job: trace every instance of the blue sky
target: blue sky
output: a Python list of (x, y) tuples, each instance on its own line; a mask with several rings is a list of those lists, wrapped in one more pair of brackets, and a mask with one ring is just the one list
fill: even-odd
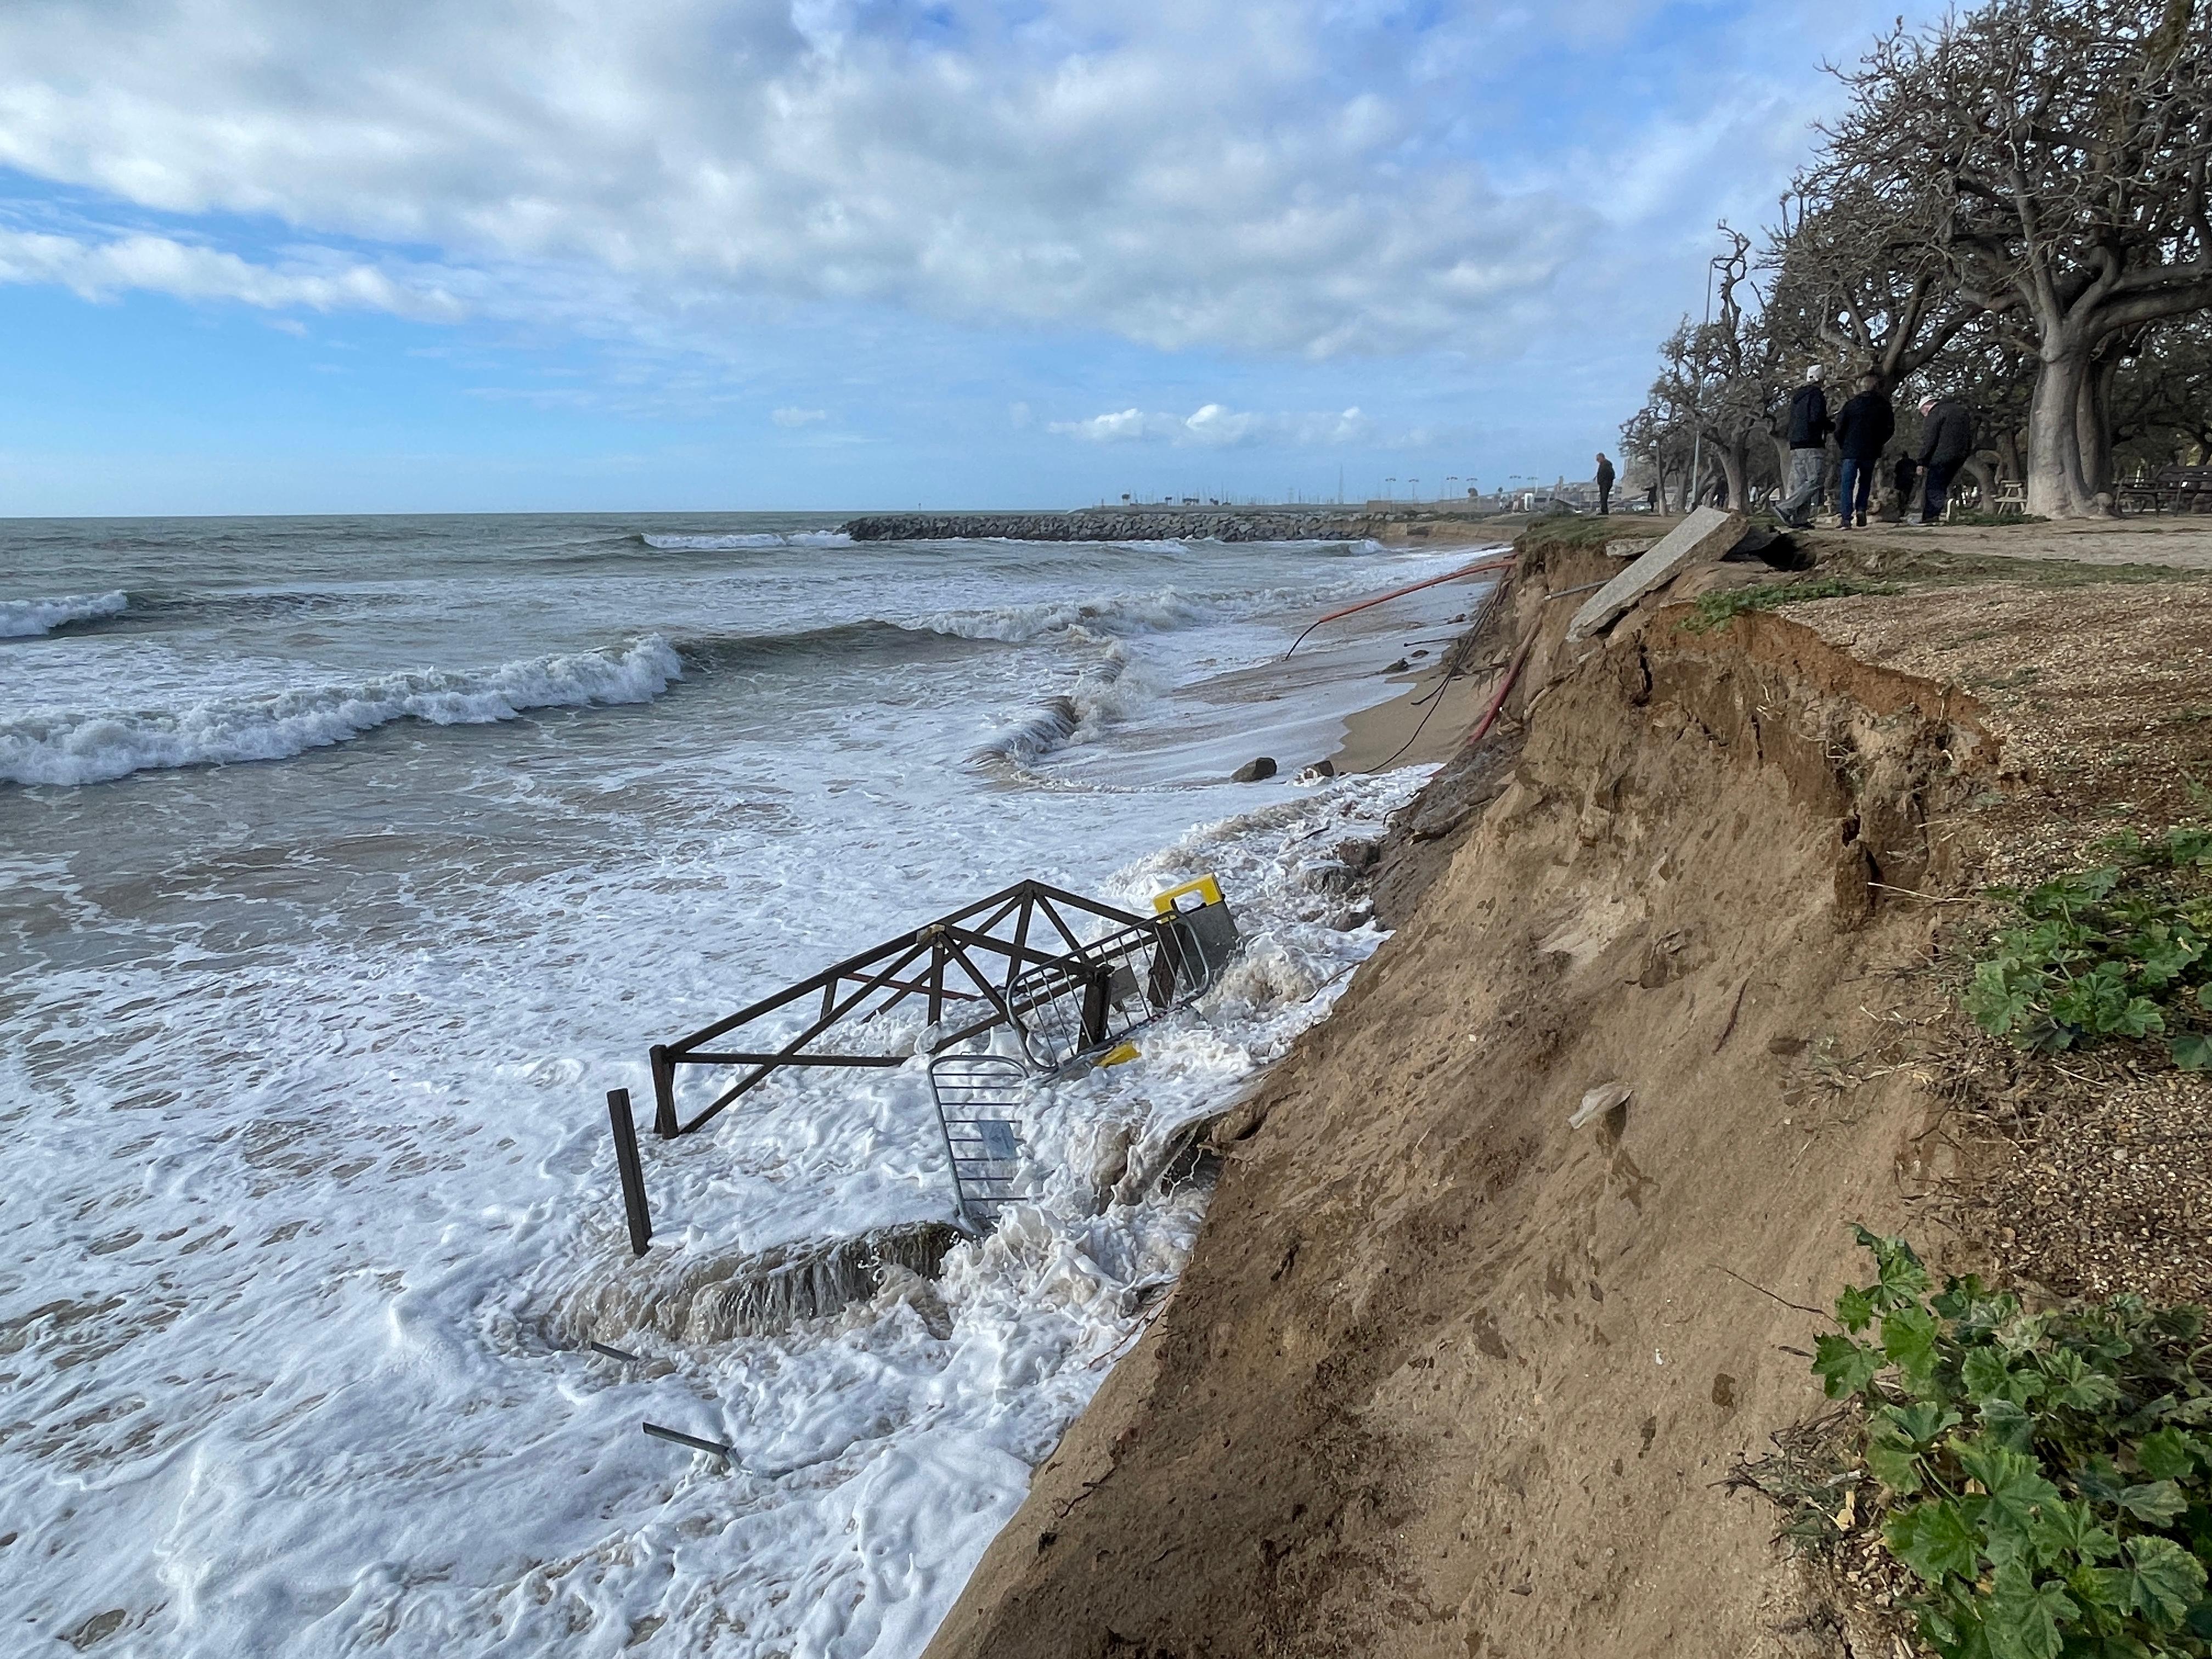
[(1895, 6), (1557, 1), (1546, 6), (1200, 0), (15, 0), (0, 13), (0, 514), (1070, 505), (1135, 491), (1265, 495), (1437, 492), (1448, 477), (1581, 477), (1641, 397), (1658, 337), (1698, 301), (1714, 221), (1763, 222), (1834, 94), (1819, 64), (1853, 55)]

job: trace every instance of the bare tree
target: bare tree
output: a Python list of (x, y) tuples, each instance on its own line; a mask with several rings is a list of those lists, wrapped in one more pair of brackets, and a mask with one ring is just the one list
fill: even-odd
[(2212, 25), (2197, 17), (2194, 0), (1996, 0), (1926, 31), (1896, 26), (1856, 68), (1839, 71), (1851, 100), (1806, 183), (1821, 202), (1881, 216), (1893, 234), (1923, 231), (1957, 301), (2015, 325), (2033, 343), (2035, 374), (2025, 469), (2030, 510), (2057, 517), (2107, 511), (2111, 380), (2096, 368), (2114, 336), (2212, 307), (2212, 228), (2207, 222), (2207, 177), (2212, 155)]
[(1808, 361), (1826, 362), (1845, 381), (1871, 372), (1887, 392), (1937, 358), (1977, 314), (1978, 308), (1959, 299), (1928, 229), (1892, 202), (1823, 194), (1805, 179), (1783, 204), (1784, 222), (1772, 231), (1765, 263), (1773, 276), (1765, 315), (1770, 331)]
[[(1744, 507), (1755, 475), (1765, 470), (1754, 459), (1762, 440), (1771, 439), (1778, 409), (1784, 401), (1781, 349), (1764, 324), (1764, 301), (1750, 276), (1752, 240), (1723, 223), (1728, 250), (1714, 260), (1716, 312), (1711, 322), (1693, 323), (1686, 318), (1661, 348), (1662, 372), (1653, 384), (1647, 407), (1662, 424), (1677, 426), (1702, 439), (1702, 449), (1721, 474), (1729, 505)], [(1701, 480), (1692, 480), (1692, 492), (1702, 495)]]
[(2182, 324), (2162, 326), (2126, 341), (2124, 350), (2115, 352), (2109, 404), (2112, 416), (2115, 459), (2137, 468), (2154, 469), (2179, 462), (2200, 465), (2212, 460), (2212, 322), (2191, 318)]
[(1641, 486), (1656, 487), (1656, 504), (1661, 512), (1671, 511), (1677, 498), (1674, 480), (1681, 479), (1679, 499), (1686, 503), (1692, 489), (1687, 475), (1693, 454), (1693, 435), (1674, 411), (1649, 403), (1620, 428), (1621, 447), (1626, 465), (1622, 482), (1626, 489)]

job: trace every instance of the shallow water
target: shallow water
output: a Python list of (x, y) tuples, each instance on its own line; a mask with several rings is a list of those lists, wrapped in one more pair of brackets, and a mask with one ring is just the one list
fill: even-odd
[[(843, 544), (823, 520), (665, 517), (0, 523), (0, 1114), (14, 1165), (0, 1213), (0, 1613), (31, 1646), (68, 1636), (102, 1654), (620, 1652), (911, 1656), (1189, 1245), (1204, 1197), (1188, 1186), (1092, 1213), (1101, 1146), (1157, 1148), (1317, 1018), (1381, 937), (1328, 883), (1327, 847), (1374, 826), (1419, 777), (1291, 784), (1352, 709), (1391, 690), (1372, 671), (1473, 597), (1451, 586), (1327, 641), (1275, 703), (1209, 697), (1208, 680), (1269, 659), (1328, 602), (1446, 568), (1466, 554), (1337, 546)], [(922, 1073), (786, 1073), (699, 1135), (645, 1148), (659, 1234), (644, 1264), (623, 1247), (603, 1099), (611, 1086), (647, 1099), (643, 1051), (842, 955), (1026, 875), (1128, 904), (1205, 869), (1220, 873), (1252, 946), (1205, 1001), (1146, 1033), (1139, 1061), (1036, 1091), (1025, 1120), (1033, 1195), (989, 1241), (956, 1247), (934, 1285), (893, 1271), (881, 1294), (768, 1335), (680, 1340), (656, 1311), (738, 1257), (950, 1215), (942, 1147)], [(735, 1470), (641, 1435), (647, 1416), (737, 1447)], [(1228, 786), (1228, 767), (1273, 744), (1285, 779)]]

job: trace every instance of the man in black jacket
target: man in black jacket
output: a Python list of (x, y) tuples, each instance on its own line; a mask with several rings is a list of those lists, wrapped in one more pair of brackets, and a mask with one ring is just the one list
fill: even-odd
[(1786, 495), (1778, 505), (1778, 516), (1795, 528), (1811, 527), (1810, 507), (1825, 480), (1826, 444), (1832, 427), (1821, 382), (1823, 369), (1817, 362), (1807, 368), (1805, 384), (1793, 395), (1789, 415), (1790, 465)]
[(1966, 460), (1974, 453), (1974, 435), (1972, 418), (1966, 408), (1954, 398), (1924, 398), (1919, 407), (1923, 418), (1923, 435), (1919, 459), (1924, 471), (1923, 505), (1919, 524), (1930, 525), (1942, 521), (1948, 488)]
[(1894, 431), (1894, 412), (1877, 375), (1869, 373), (1859, 379), (1857, 393), (1845, 404), (1836, 421), (1836, 437), (1842, 458), (1839, 501), (1841, 527), (1865, 527), (1876, 466)]
[(1609, 498), (1616, 476), (1615, 470), (1608, 457), (1601, 451), (1595, 457), (1595, 481), (1598, 497), (1598, 513), (1601, 515), (1609, 514)]

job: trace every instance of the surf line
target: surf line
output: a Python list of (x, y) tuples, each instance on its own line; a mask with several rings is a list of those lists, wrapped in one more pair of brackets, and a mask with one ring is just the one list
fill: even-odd
[(1509, 552), (1363, 600), (1316, 617), (1293, 641), (1285, 653), (1285, 661), (1312, 631), (1322, 624), (1400, 597), (1443, 583), (1497, 570), (1510, 569), (1515, 562), (1515, 556)]

